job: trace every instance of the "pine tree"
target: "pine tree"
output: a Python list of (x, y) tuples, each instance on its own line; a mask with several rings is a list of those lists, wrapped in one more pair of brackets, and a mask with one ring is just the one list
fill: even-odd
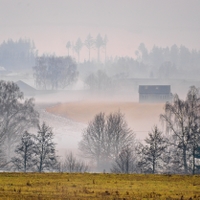
[(16, 155), (16, 156), (12, 158), (12, 162), (15, 168), (19, 171), (27, 172), (27, 171), (32, 169), (33, 167), (33, 158), (32, 160), (34, 144), (33, 140), (33, 136), (29, 133), (26, 131), (25, 131), (21, 139), (21, 141), (19, 145), (17, 146), (15, 151)]
[(46, 170), (53, 170), (57, 168), (57, 157), (55, 153), (55, 144), (53, 141), (53, 134), (52, 129), (43, 122), (42, 125), (38, 125), (38, 132), (37, 136), (33, 137), (35, 138), (35, 144), (34, 151), (35, 157), (34, 162), (37, 167), (38, 172), (42, 172)]

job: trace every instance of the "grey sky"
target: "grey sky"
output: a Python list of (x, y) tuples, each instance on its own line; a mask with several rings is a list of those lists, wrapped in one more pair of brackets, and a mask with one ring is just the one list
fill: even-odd
[(95, 38), (98, 33), (107, 34), (109, 39), (108, 48), (109, 55), (125, 55), (134, 56), (134, 52), (140, 42), (144, 42), (149, 49), (155, 44), (159, 46), (170, 46), (174, 44), (180, 45), (182, 44), (191, 48), (195, 48), (200, 49), (198, 40), (200, 33), (200, 0), (108, 0), (0, 0), (0, 42), (9, 38), (16, 40), (20, 37), (32, 38), (41, 52), (55, 52), (58, 54), (64, 54), (67, 52), (65, 46), (68, 39), (75, 42), (79, 35), (83, 41), (90, 32)]

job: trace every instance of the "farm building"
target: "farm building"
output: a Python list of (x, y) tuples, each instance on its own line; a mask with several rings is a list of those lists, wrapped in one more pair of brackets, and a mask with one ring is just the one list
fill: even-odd
[(139, 102), (163, 102), (170, 101), (172, 97), (171, 90), (171, 86), (169, 85), (140, 85), (139, 88)]
[(16, 82), (16, 83), (20, 89), (24, 94), (26, 96), (35, 96), (36, 92), (36, 89), (32, 87), (26, 83), (20, 80)]

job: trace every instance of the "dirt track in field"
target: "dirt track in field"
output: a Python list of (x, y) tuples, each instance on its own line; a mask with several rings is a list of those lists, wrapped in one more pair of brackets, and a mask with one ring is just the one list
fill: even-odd
[(143, 139), (156, 123), (160, 127), (159, 115), (164, 112), (164, 104), (143, 104), (132, 102), (123, 102), (103, 101), (99, 102), (95, 101), (81, 101), (77, 102), (73, 102), (63, 103), (47, 108), (46, 111), (60, 116), (65, 117), (76, 122), (78, 122), (86, 124), (94, 118), (94, 116), (100, 112), (104, 112), (107, 114), (114, 112), (119, 111), (125, 115), (125, 118), (129, 126), (136, 134), (138, 139)]

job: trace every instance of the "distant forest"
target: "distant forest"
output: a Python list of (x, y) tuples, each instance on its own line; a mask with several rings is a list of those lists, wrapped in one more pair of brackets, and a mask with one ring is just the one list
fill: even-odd
[(36, 50), (34, 42), (29, 39), (20, 39), (16, 41), (14, 41), (11, 39), (7, 40), (9, 41), (5, 41), (1, 44), (0, 45), (0, 66), (5, 68), (7, 70), (18, 71), (30, 68), (34, 65), (35, 59), (37, 56), (37, 50)]
[[(102, 71), (104, 75), (112, 79), (148, 78), (155, 79), (189, 79), (198, 80), (198, 75), (200, 71), (200, 50), (193, 49), (191, 50), (183, 45), (179, 46), (175, 44), (170, 47), (159, 47), (155, 45), (152, 49), (148, 50), (143, 42), (141, 43), (136, 51), (134, 57), (124, 57), (116, 56), (115, 58), (106, 56), (106, 47), (109, 40), (106, 35), (103, 38), (99, 33), (95, 39), (89, 34), (83, 43), (79, 37), (74, 45), (70, 40), (65, 44), (66, 50), (66, 57), (72, 57), (72, 59), (76, 64), (76, 68), (80, 78), (85, 81), (90, 76), (96, 76), (98, 71)], [(0, 67), (8, 71), (34, 70), (37, 64), (38, 57), (38, 52), (34, 42), (29, 39), (21, 39), (14, 41), (11, 39), (0, 44)], [(79, 62), (80, 55), (83, 50), (88, 52), (88, 58), (83, 61), (85, 62)], [(90, 50), (94, 48), (97, 52), (96, 60), (90, 58)], [(60, 56), (44, 54), (43, 57), (50, 57), (61, 58)], [(73, 50), (77, 54), (76, 59), (71, 56)], [(104, 55), (99, 55), (103, 52)], [(82, 48), (84, 45), (86, 48)], [(48, 65), (46, 69), (49, 69)], [(54, 70), (57, 70), (56, 66)]]

